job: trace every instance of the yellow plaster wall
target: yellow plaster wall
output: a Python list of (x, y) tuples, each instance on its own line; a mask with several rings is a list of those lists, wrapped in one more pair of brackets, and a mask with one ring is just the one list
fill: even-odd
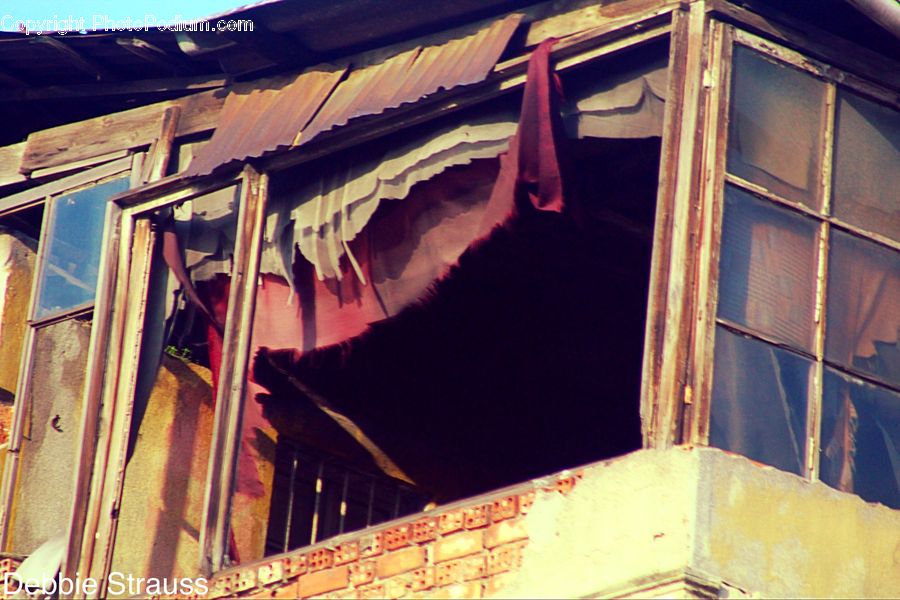
[(694, 562), (697, 567), (749, 590), (780, 597), (896, 597), (900, 592), (900, 511), (865, 502), (855, 495), (839, 492), (820, 483), (811, 483), (789, 474), (713, 450), (704, 450), (705, 455), (701, 465), (700, 492), (698, 499), (698, 542)]
[(146, 411), (139, 427), (134, 453), (127, 467), (112, 567), (113, 571), (140, 577), (170, 578), (196, 575), (199, 567), (199, 533), (213, 422), (211, 374), (206, 367), (164, 355)]
[[(0, 227), (0, 298), (0, 368), (0, 403), (0, 407), (10, 407), (16, 388), (19, 364), (26, 328), (27, 313), (34, 266), (36, 242), (16, 232)], [(0, 443), (7, 441), (8, 425), (3, 417), (8, 415), (0, 414)], [(8, 409), (0, 413), (9, 413)]]

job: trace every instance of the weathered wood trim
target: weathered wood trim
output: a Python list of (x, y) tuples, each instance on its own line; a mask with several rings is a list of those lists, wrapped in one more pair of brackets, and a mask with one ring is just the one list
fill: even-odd
[(241, 439), (240, 432), (255, 307), (258, 276), (268, 191), (268, 176), (260, 173), (248, 166), (243, 171), (233, 266), (225, 326), (216, 398), (214, 421), (200, 538), (200, 571), (207, 575), (222, 568), (225, 561), (230, 523), (231, 501), (235, 485), (235, 475)]
[(176, 78), (149, 79), (137, 81), (127, 81), (39, 87), (20, 87), (0, 90), (0, 104), (50, 99), (56, 100), (74, 98), (94, 97), (99, 98), (130, 95), (197, 92), (224, 87), (229, 81), (221, 75), (201, 75), (197, 76)]
[(707, 0), (708, 10), (717, 18), (777, 42), (789, 48), (800, 51), (822, 61), (900, 91), (900, 63), (890, 58), (855, 44), (837, 36), (813, 28), (802, 22), (784, 15), (769, 18), (742, 8), (726, 0)]
[[(12, 421), (8, 439), (7, 454), (4, 464), (2, 486), (0, 486), (0, 550), (9, 551), (13, 507), (15, 498), (21, 445), (26, 416), (30, 409), (30, 395), (33, 367), (33, 357), (36, 341), (36, 328), (27, 325), (20, 358)], [(33, 314), (39, 288), (38, 281), (49, 225), (51, 211), (45, 208), (43, 216), (31, 284), (27, 315)]]
[(828, 64), (754, 34), (740, 30), (735, 30), (734, 35), (735, 42), (758, 51), (820, 78), (835, 82), (900, 109), (900, 93), (894, 91)]
[[(164, 180), (141, 187), (142, 194), (138, 195), (123, 193), (113, 197), (112, 200), (124, 208), (134, 210), (136, 214), (148, 212), (172, 204), (185, 201), (208, 194), (223, 188), (235, 185), (241, 181), (241, 171), (224, 176), (199, 178), (188, 185), (167, 189), (161, 185), (167, 182)], [(161, 190), (157, 195), (152, 194), (152, 190)], [(172, 181), (171, 177), (168, 181)]]
[(699, 251), (696, 262), (694, 295), (695, 302), (692, 320), (694, 328), (691, 362), (687, 376), (687, 388), (692, 390), (693, 403), (686, 407), (681, 439), (688, 443), (708, 444), (709, 419), (713, 385), (715, 334), (723, 210), (724, 206), (724, 178), (726, 161), (733, 29), (722, 22), (712, 21), (709, 43), (709, 58), (704, 74), (706, 117), (702, 153), (702, 177), (698, 183), (700, 222), (700, 230), (696, 244)]
[(96, 300), (86, 368), (86, 380), (79, 436), (80, 442), (77, 455), (67, 545), (61, 568), (62, 576), (74, 579), (79, 561), (87, 513), (89, 487), (96, 447), (96, 441), (99, 428), (100, 400), (107, 363), (106, 349), (109, 345), (111, 318), (114, 307), (112, 300), (115, 286), (122, 213), (121, 207), (112, 202), (107, 202)]
[(134, 397), (139, 369), (140, 357), (155, 234), (149, 219), (138, 219), (134, 224), (133, 242), (130, 247), (132, 257), (124, 316), (126, 324), (122, 342), (122, 357), (113, 404), (108, 441), (108, 453), (105, 459), (104, 478), (98, 499), (100, 511), (90, 575), (102, 582), (97, 597), (105, 597), (106, 583), (112, 559), (126, 466), (128, 441), (132, 423)]
[(159, 132), (159, 120), (166, 109), (172, 107), (179, 107), (181, 112), (175, 134), (179, 137), (214, 129), (217, 123), (219, 111), (224, 103), (224, 92), (215, 90), (192, 95), (176, 100), (146, 106), (32, 133), (28, 138), (20, 170), (24, 173), (98, 156), (124, 149), (132, 149), (148, 146), (155, 140)]
[(542, 16), (538, 13), (542, 10), (558, 10), (559, 1), (535, 7), (534, 13), (527, 8), (523, 10), (528, 29), (525, 40), (525, 47), (535, 46), (545, 39), (552, 37), (561, 38), (609, 24), (635, 15), (662, 14), (670, 12), (680, 3), (676, 0), (631, 0), (627, 2), (598, 2), (563, 12)]
[(709, 23), (703, 0), (676, 11), (674, 16), (661, 164), (648, 302), (641, 398), (641, 409), (644, 446), (667, 447), (680, 442), (680, 424), (685, 404), (692, 401), (686, 378), (691, 361), (689, 352), (694, 326), (692, 319), (695, 304), (694, 285), (699, 219), (698, 214), (702, 174), (701, 169), (705, 114), (705, 92), (703, 77), (707, 58)]
[[(827, 288), (827, 280), (831, 226), (829, 222), (823, 220), (819, 225), (819, 230), (814, 317), (815, 337), (814, 344), (815, 362), (811, 389), (808, 393), (804, 474), (808, 479), (817, 480), (819, 476), (818, 448), (822, 447), (820, 438), (822, 403), (824, 391), (824, 372)], [(831, 203), (837, 99), (837, 86), (832, 82), (827, 88), (821, 126), (824, 133), (821, 143), (822, 171), (820, 175), (818, 195), (823, 214), (828, 215), (831, 211)]]
[(10, 211), (22, 209), (27, 206), (36, 204), (44, 201), (44, 199), (117, 174), (126, 172), (131, 168), (132, 159), (129, 155), (120, 159), (89, 169), (68, 177), (50, 182), (0, 199), (0, 215)]
[(796, 201), (789, 200), (778, 195), (757, 184), (750, 182), (730, 173), (725, 173), (725, 181), (750, 193), (767, 199), (780, 205), (818, 220), (824, 220), (834, 226), (870, 240), (893, 250), (900, 250), (900, 242), (881, 234), (875, 233), (832, 216), (824, 216), (818, 211)]
[(76, 171), (123, 158), (129, 155), (127, 148), (106, 154), (56, 166), (40, 169), (32, 172), (28, 179), (35, 181), (49, 176), (72, 171)]
[(0, 148), (0, 187), (24, 181), (28, 178), (19, 172), (19, 166), (23, 157), (26, 143), (22, 142)]
[(158, 180), (165, 175), (173, 149), (176, 132), (181, 110), (179, 106), (170, 106), (165, 109), (162, 116), (159, 133), (151, 145), (142, 172), (142, 183)]

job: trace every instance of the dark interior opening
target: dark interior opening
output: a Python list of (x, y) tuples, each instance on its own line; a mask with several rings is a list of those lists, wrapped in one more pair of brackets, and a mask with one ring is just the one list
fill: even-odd
[[(272, 392), (259, 400), (279, 432), (279, 448), (269, 527), (271, 553), (283, 550), (288, 505), (313, 516), (315, 497), (309, 494), (310, 474), (290, 471), (295, 444), (313, 442), (318, 456), (329, 456), (328, 441), (297, 438), (290, 423), (316, 411), (276, 370), (283, 367), (357, 423), (415, 482), (422, 501), (446, 502), (638, 449), (641, 444), (639, 405), (643, 343), (660, 147), (659, 138), (636, 140), (589, 139), (572, 142), (567, 206), (563, 214), (525, 210), (465, 253), (448, 276), (434, 285), (429, 296), (346, 343), (309, 352), (295, 362), (290, 351), (270, 351), (256, 360), (255, 378)], [(386, 477), (374, 467), (346, 457), (340, 460), (375, 477)], [(385, 202), (378, 211), (397, 210), (398, 203)], [(306, 460), (304, 469), (318, 469), (318, 460)], [(409, 504), (409, 513), (423, 507)]]

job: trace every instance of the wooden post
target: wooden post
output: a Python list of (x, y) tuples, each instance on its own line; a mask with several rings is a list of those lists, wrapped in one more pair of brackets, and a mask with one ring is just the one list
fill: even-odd
[(690, 405), (693, 396), (687, 378), (691, 357), (690, 347), (695, 325), (694, 318), (697, 300), (695, 292), (703, 176), (702, 165), (706, 117), (704, 73), (708, 60), (709, 19), (704, 1), (700, 0), (682, 7), (674, 13), (657, 206), (649, 291), (641, 397), (641, 417), (645, 447), (666, 447), (681, 442), (680, 427), (685, 407)]

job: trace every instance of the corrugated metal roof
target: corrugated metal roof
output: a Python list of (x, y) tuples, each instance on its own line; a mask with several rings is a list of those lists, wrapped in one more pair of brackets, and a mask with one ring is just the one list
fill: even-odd
[(497, 21), (467, 37), (451, 40), (443, 44), (418, 48), (395, 56), (383, 62), (356, 71), (341, 83), (313, 120), (297, 138), (297, 145), (308, 142), (320, 133), (343, 125), (353, 118), (380, 113), (388, 109), (418, 100), (437, 91), (474, 83), (483, 80), (495, 65), (520, 21), (521, 15), (513, 14)]
[(191, 175), (207, 174), (220, 165), (234, 161), (258, 156), (281, 147), (291, 146), (298, 131), (302, 130), (332, 91), (346, 71), (346, 67), (341, 68), (318, 66), (307, 70), (297, 76), (269, 78), (234, 87), (227, 96), (215, 131), (210, 141), (191, 162), (187, 172)]
[(521, 19), (521, 15), (508, 15), (470, 35), (438, 45), (415, 48), (389, 58), (377, 64), (353, 70), (340, 82), (346, 69), (327, 67), (313, 68), (292, 79), (284, 77), (261, 80), (232, 89), (227, 98), (213, 137), (191, 164), (188, 173), (192, 175), (206, 174), (222, 164), (259, 156), (282, 147), (307, 143), (321, 133), (344, 125), (354, 118), (380, 113), (420, 99), (437, 91), (482, 81), (496, 64)]

